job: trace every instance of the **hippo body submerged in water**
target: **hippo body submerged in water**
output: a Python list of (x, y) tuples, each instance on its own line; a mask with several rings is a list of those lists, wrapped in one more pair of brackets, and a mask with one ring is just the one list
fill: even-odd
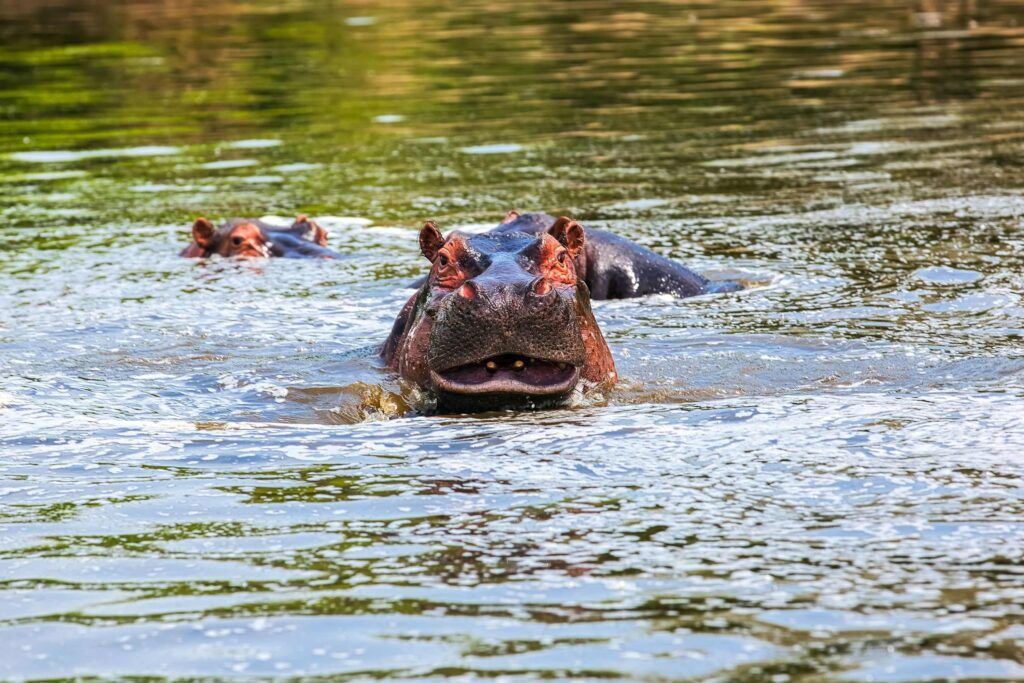
[(192, 227), (193, 242), (179, 254), (184, 257), (205, 258), (217, 254), (224, 257), (254, 258), (271, 257), (302, 258), (340, 258), (339, 254), (327, 248), (327, 231), (312, 220), (300, 215), (289, 227), (270, 224), (256, 219), (238, 218), (228, 220), (217, 229), (207, 218), (197, 218)]
[(418, 290), (404, 305), (381, 352), (387, 368), (435, 395), (442, 410), (481, 410), (514, 407), (539, 407), (564, 402), (579, 385), (609, 387), (618, 380), (613, 359), (591, 310), (590, 300), (638, 297), (658, 293), (686, 296), (739, 289), (735, 283), (715, 285), (680, 265), (630, 241), (605, 231), (591, 230), (568, 218), (510, 212), (502, 224), (482, 235), (453, 232), (444, 238), (434, 223), (426, 223), (418, 236), (422, 253), (432, 264), (429, 276), (417, 283)]
[[(585, 228), (585, 241), (583, 249), (575, 259), (577, 274), (586, 284), (593, 300), (633, 298), (653, 294), (668, 294), (683, 297), (734, 289), (733, 283), (710, 283), (707, 279), (675, 262), (627, 239), (608, 231)], [(516, 232), (538, 235), (547, 231), (556, 221), (555, 217), (542, 213), (519, 214), (513, 211), (508, 214), (503, 222), (492, 231), (497, 233)]]

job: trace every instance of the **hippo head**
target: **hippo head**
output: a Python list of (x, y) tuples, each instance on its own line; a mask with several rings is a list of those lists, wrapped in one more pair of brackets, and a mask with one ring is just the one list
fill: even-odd
[(270, 255), (268, 240), (259, 227), (253, 223), (244, 221), (226, 225), (218, 229), (208, 219), (200, 217), (193, 223), (192, 230), (194, 243), (202, 252), (202, 257), (217, 254), (226, 257), (266, 257)]
[(584, 246), (583, 226), (563, 216), (549, 230), (536, 235), (517, 232), (468, 235), (456, 231), (444, 238), (434, 223), (426, 223), (419, 236), (421, 252), (432, 264), (428, 279), (406, 305), (383, 352), (387, 363), (405, 378), (434, 393), (443, 409), (470, 410), (550, 405), (566, 399), (583, 379), (593, 383), (611, 383), (616, 379), (613, 360), (591, 312), (588, 286), (578, 278), (574, 261)]
[(256, 258), (282, 255), (280, 249), (275, 249), (274, 240), (292, 242), (299, 240), (326, 248), (328, 235), (326, 230), (304, 215), (299, 215), (291, 226), (274, 229), (250, 220), (242, 219), (233, 220), (217, 229), (208, 219), (201, 217), (196, 219), (192, 227), (193, 243), (182, 252), (182, 256), (195, 257), (206, 257), (218, 254), (225, 257)]

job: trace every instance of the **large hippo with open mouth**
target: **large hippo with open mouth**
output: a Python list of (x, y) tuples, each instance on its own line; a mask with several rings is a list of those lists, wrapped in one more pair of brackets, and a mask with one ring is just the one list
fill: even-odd
[(435, 395), (441, 410), (482, 410), (513, 407), (540, 407), (564, 402), (579, 385), (611, 387), (617, 379), (614, 361), (591, 310), (590, 299), (628, 298), (661, 292), (682, 296), (739, 289), (733, 284), (715, 286), (697, 274), (626, 239), (604, 231), (590, 230), (570, 218), (510, 212), (503, 223), (485, 234), (467, 234), (456, 231), (444, 237), (433, 222), (426, 223), (419, 234), (420, 250), (433, 266), (402, 309), (381, 352), (387, 368)]

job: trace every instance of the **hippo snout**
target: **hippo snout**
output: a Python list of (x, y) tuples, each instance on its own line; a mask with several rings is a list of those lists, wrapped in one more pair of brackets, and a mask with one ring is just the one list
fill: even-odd
[(511, 282), (467, 281), (469, 296), (449, 296), (438, 309), (430, 337), (428, 364), (432, 370), (440, 372), (502, 356), (518, 356), (525, 359), (540, 360), (579, 367), (585, 362), (585, 351), (572, 296), (549, 288), (538, 288), (537, 278), (524, 277)]

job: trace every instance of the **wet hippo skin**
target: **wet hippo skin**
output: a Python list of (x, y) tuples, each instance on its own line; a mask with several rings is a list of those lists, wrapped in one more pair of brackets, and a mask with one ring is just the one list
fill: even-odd
[(292, 258), (340, 258), (339, 254), (326, 248), (328, 235), (326, 230), (305, 216), (299, 215), (289, 227), (272, 225), (256, 219), (240, 218), (230, 219), (217, 228), (206, 218), (197, 218), (192, 227), (193, 241), (179, 254), (184, 257), (205, 258), (215, 254), (226, 257), (249, 258), (279, 257)]

